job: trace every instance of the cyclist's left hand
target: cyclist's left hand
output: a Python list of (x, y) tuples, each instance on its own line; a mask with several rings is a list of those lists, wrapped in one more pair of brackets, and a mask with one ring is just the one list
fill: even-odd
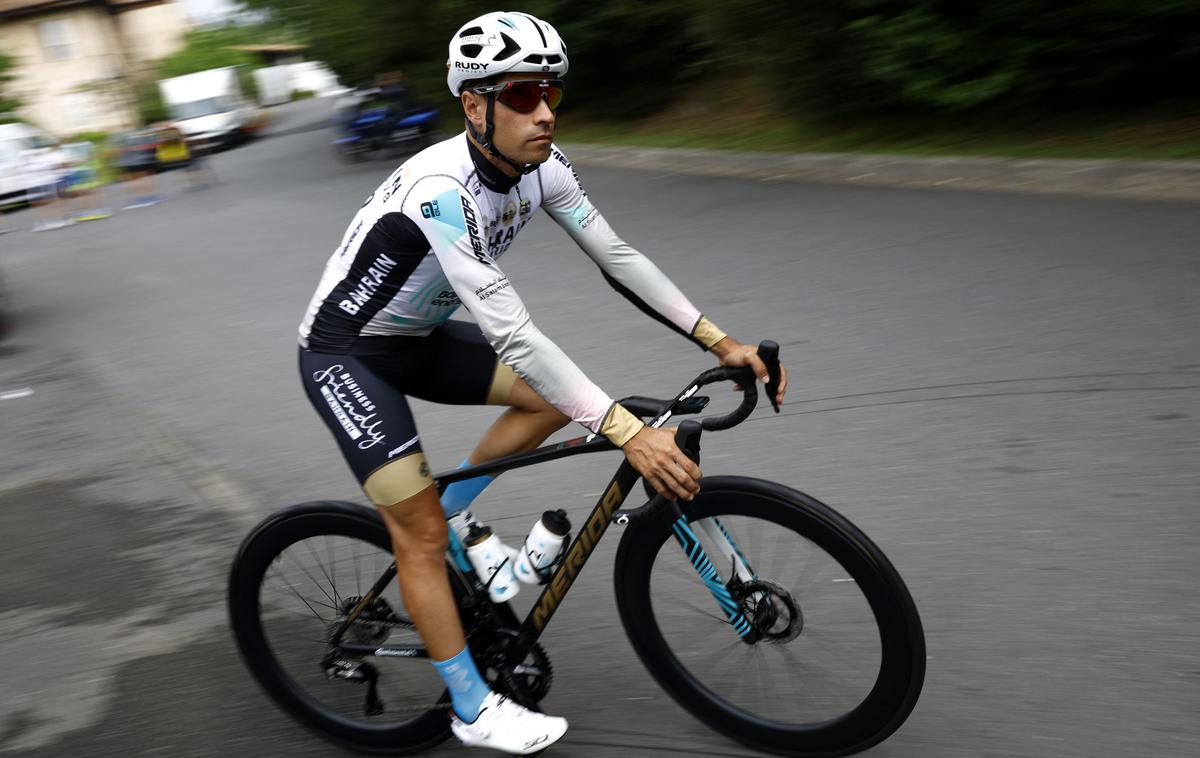
[[(738, 367), (749, 366), (764, 385), (770, 380), (766, 365), (758, 355), (756, 346), (740, 343), (727, 335), (710, 349), (719, 359), (721, 366)], [(787, 387), (787, 374), (786, 367), (780, 362), (780, 378), (776, 400), (777, 404), (782, 405)], [(742, 387), (735, 387), (735, 390), (740, 391)]]

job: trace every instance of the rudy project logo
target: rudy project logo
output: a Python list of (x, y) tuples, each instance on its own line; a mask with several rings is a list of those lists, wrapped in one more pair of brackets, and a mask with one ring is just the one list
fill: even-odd
[(490, 64), (474, 62), (455, 61), (454, 65), (456, 69), (474, 72), (486, 72)]

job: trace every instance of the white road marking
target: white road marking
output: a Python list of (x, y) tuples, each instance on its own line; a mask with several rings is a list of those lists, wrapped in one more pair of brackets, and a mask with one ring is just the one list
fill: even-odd
[(27, 387), (21, 389), (3, 392), (0, 392), (0, 400), (18, 399), (28, 397), (34, 395), (34, 389)]

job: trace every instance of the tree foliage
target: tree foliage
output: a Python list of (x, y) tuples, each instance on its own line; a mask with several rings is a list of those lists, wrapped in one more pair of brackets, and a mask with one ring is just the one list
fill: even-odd
[(14, 63), (11, 57), (0, 54), (0, 123), (15, 119), (15, 112), (20, 106), (20, 101), (7, 95), (8, 87), (15, 77), (12, 71)]
[[(665, 104), (685, 86), (751, 77), (770, 85), (781, 108), (836, 114), (898, 109), (930, 113), (1027, 109), (1043, 112), (1134, 107), (1164, 101), (1200, 102), (1200, 0), (993, 0), (976, 3), (946, 0), (671, 0), (649, 3), (640, 0), (527, 0), (522, 9), (552, 21), (568, 42), (572, 64), (566, 106), (615, 117), (645, 116)], [(466, 19), (496, 8), (495, 3), (470, 0), (244, 0), (245, 5), (265, 11), (311, 46), (312, 56), (326, 61), (348, 84), (368, 80), (379, 71), (404, 70), (416, 95), (429, 99), (443, 97), (446, 49), (450, 36)]]
[[(250, 96), (257, 95), (257, 87), (251, 71), (269, 64), (260, 56), (250, 51), (235, 49), (240, 46), (294, 41), (294, 37), (286, 28), (265, 24), (248, 26), (231, 24), (224, 27), (193, 30), (185, 35), (183, 47), (178, 51), (160, 60), (156, 66), (156, 74), (159, 78), (179, 76), (215, 68), (237, 65), (242, 67), (240, 80), (243, 91)], [(141, 93), (140, 97), (145, 100), (143, 107), (154, 107), (153, 94)]]

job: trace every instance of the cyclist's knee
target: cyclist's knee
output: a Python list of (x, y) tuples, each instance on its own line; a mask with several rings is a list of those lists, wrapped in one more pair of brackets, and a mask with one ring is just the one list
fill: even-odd
[(377, 506), (384, 518), (398, 554), (410, 557), (431, 556), (440, 561), (448, 546), (448, 531), (445, 515), (434, 487), (430, 486), (417, 494), (391, 504)]

